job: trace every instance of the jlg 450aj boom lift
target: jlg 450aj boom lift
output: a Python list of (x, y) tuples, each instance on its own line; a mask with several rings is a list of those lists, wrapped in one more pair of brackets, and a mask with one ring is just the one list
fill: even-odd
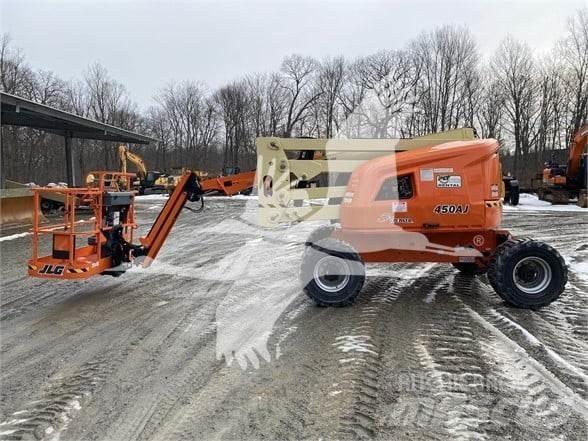
[[(84, 279), (98, 274), (121, 275), (135, 259), (140, 258), (144, 266), (148, 266), (157, 255), (186, 202), (202, 201), (202, 193), (197, 176), (189, 170), (183, 174), (175, 190), (166, 202), (147, 235), (139, 239), (141, 244), (133, 244), (133, 232), (136, 227), (134, 211), (134, 194), (131, 190), (131, 184), (134, 174), (113, 172), (94, 172), (90, 174), (92, 179), (87, 188), (54, 189), (50, 188), (34, 188), (35, 211), (33, 229), (33, 254), (28, 263), (28, 272), (29, 276), (59, 279)], [(57, 192), (64, 194), (65, 200), (64, 218), (62, 223), (51, 225), (39, 225), (39, 203), (42, 193)], [(39, 257), (39, 239), (45, 235), (53, 237), (51, 255)], [(81, 204), (91, 207), (94, 216), (89, 219), (76, 219), (76, 207)]]
[[(259, 138), (257, 142), (258, 159), (259, 223), (268, 227), (307, 220), (331, 220), (331, 225), (319, 228), (307, 239), (300, 272), (302, 288), (318, 305), (335, 306), (352, 304), (361, 291), (365, 278), (365, 263), (420, 262), (451, 263), (458, 271), (472, 276), (487, 273), (488, 280), (499, 296), (512, 305), (531, 308), (546, 305), (558, 298), (567, 282), (567, 268), (560, 254), (547, 244), (530, 239), (516, 238), (500, 227), (502, 214), (501, 179), (497, 140), (492, 139), (446, 142), (457, 134), (453, 132), (412, 140), (335, 140)], [(322, 186), (320, 177), (326, 174), (334, 185)]]

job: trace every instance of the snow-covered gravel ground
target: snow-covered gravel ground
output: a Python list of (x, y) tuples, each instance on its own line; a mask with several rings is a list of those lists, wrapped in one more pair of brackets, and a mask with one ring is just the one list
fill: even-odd
[[(515, 234), (535, 237), (551, 244), (563, 254), (571, 270), (565, 294), (554, 304), (537, 311), (513, 309), (502, 303), (484, 276), (473, 278), (458, 274), (450, 265), (422, 264), (373, 265), (368, 268), (368, 279), (357, 304), (347, 308), (317, 308), (303, 295), (298, 284), (298, 265), (306, 236), (315, 226), (310, 224), (270, 233), (257, 230), (254, 217), (255, 198), (208, 198), (203, 214), (184, 212), (155, 264), (150, 269), (135, 269), (118, 278), (99, 277), (80, 282), (51, 282), (25, 277), (30, 238), (23, 227), (1, 231), (1, 342), (0, 439), (121, 440), (266, 439), (349, 439), (586, 440), (588, 436), (588, 211), (573, 206), (551, 207), (523, 194), (520, 207), (505, 207), (504, 225)], [(139, 233), (146, 232), (166, 198), (155, 195), (138, 198)]]
[(552, 205), (550, 202), (539, 200), (535, 194), (522, 193), (520, 196), (520, 200), (518, 205), (514, 207), (509, 205), (504, 206), (504, 211), (534, 211), (549, 212), (553, 211), (562, 212), (575, 212), (588, 214), (588, 209), (579, 207), (577, 204), (559, 205)]

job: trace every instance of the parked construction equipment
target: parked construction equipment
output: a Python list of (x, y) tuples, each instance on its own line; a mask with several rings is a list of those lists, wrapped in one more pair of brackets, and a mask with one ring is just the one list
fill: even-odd
[[(154, 193), (166, 193), (171, 194), (181, 179), (186, 169), (182, 168), (180, 174), (170, 175), (156, 171), (148, 171), (146, 166), (141, 157), (134, 153), (130, 152), (128, 148), (124, 145), (119, 145), (119, 155), (122, 173), (127, 173), (127, 161), (132, 162), (137, 168), (137, 179), (133, 183), (133, 188), (138, 190), (140, 195)], [(255, 171), (241, 172), (239, 167), (225, 167), (220, 176), (214, 177), (208, 177), (208, 173), (201, 171), (193, 171), (201, 181), (202, 190), (206, 193), (216, 193), (227, 196), (231, 196), (237, 194), (250, 192), (254, 184), (255, 175)]]
[[(25, 184), (7, 179), (5, 181), (6, 188), (0, 191), (0, 225), (23, 223), (27, 224), (31, 224), (33, 219), (34, 213), (33, 194), (31, 190), (35, 186), (31, 184)], [(64, 205), (64, 198), (57, 194), (44, 194), (40, 201), (40, 208), (43, 214), (48, 215), (55, 213), (62, 209)]]
[(32, 223), (34, 215), (34, 206), (33, 195), (29, 188), (8, 188), (0, 190), (0, 225), (3, 225), (17, 223)]
[(134, 153), (129, 150), (124, 144), (120, 144), (118, 149), (120, 164), (120, 169), (121, 173), (126, 174), (127, 172), (127, 162), (129, 161), (133, 163), (137, 169), (136, 174), (136, 180), (132, 184), (134, 188), (139, 188), (141, 181), (145, 180), (147, 176), (147, 169), (145, 164), (141, 157)]
[[(137, 263), (139, 258), (144, 266), (148, 266), (157, 255), (186, 202), (202, 201), (202, 192), (196, 175), (189, 171), (184, 173), (175, 190), (166, 202), (147, 235), (139, 239), (141, 244), (133, 244), (133, 232), (136, 227), (134, 209), (134, 200), (135, 194), (131, 189), (131, 184), (134, 174), (114, 172), (92, 172), (93, 181), (87, 188), (70, 188), (64, 189), (36, 188), (32, 189), (34, 197), (33, 240), (32, 258), (28, 261), (28, 274), (33, 277), (65, 279), (83, 279), (99, 274), (118, 276), (125, 272), (133, 262)], [(48, 193), (61, 193), (66, 200), (62, 223), (41, 226), (39, 206), (41, 198)], [(39, 256), (39, 242), (45, 236), (50, 236), (52, 241), (52, 254), (45, 256)], [(92, 208), (93, 218), (76, 219), (76, 207), (80, 203)]]
[[(507, 231), (500, 228), (503, 198), (500, 191), (502, 182), (498, 142), (493, 139), (475, 139), (454, 141), (468, 135), (461, 130), (406, 140), (348, 140), (257, 138), (258, 163), (259, 223), (266, 227), (278, 227), (286, 223), (323, 219), (340, 223), (318, 228), (307, 240), (301, 267), (302, 286), (307, 295), (320, 305), (348, 305), (358, 297), (365, 279), (365, 263), (420, 262), (450, 262), (461, 272), (471, 275), (486, 273), (493, 288), (507, 303), (521, 307), (540, 307), (559, 298), (567, 281), (567, 267), (558, 252), (546, 244), (528, 239), (516, 239)], [(325, 174), (328, 184), (323, 186)]]
[(588, 144), (588, 123), (578, 130), (573, 136), (568, 149), (568, 163), (565, 165), (560, 165), (548, 163), (535, 180), (538, 184), (536, 189), (539, 199), (548, 201), (554, 204), (569, 204), (570, 200), (576, 198), (580, 207), (588, 208), (587, 185), (587, 178), (588, 174), (586, 149)]
[(204, 193), (218, 193), (227, 196), (232, 196), (238, 194), (249, 194), (254, 186), (255, 182), (255, 170), (245, 172), (241, 172), (239, 167), (225, 167), (221, 176), (208, 178), (201, 181), (201, 187)]
[(130, 151), (125, 145), (121, 144), (119, 148), (120, 169), (121, 173), (127, 173), (127, 161), (131, 162), (137, 167), (136, 178), (132, 183), (132, 188), (138, 190), (139, 194), (162, 193), (168, 192), (173, 187), (169, 182), (168, 175), (159, 171), (151, 170), (148, 171), (144, 161), (140, 156)]

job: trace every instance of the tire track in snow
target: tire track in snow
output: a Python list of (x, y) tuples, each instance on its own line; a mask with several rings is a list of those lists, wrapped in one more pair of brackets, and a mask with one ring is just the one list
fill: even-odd
[[(506, 365), (505, 371), (513, 373), (509, 363), (513, 362), (515, 366), (519, 366), (523, 363), (532, 369), (534, 376), (542, 383), (541, 387), (543, 391), (548, 387), (554, 396), (559, 397), (561, 403), (568, 407), (568, 411), (572, 410), (583, 418), (588, 420), (588, 402), (584, 399), (568, 385), (563, 382), (558, 376), (537, 359), (518, 342), (508, 336), (507, 332), (501, 324), (502, 320), (493, 313), (482, 312), (474, 310), (456, 296), (455, 298), (476, 322), (486, 330), (506, 348), (513, 354), (519, 354), (506, 358), (507, 362), (500, 362)], [(500, 357), (494, 357), (500, 361)], [(515, 380), (519, 377), (513, 376)], [(513, 326), (512, 322), (508, 325)], [(515, 363), (514, 360), (520, 360)]]
[[(388, 267), (389, 277), (369, 278), (358, 303), (352, 307), (360, 309), (356, 319), (342, 330), (344, 334), (337, 337), (332, 345), (340, 351), (343, 357), (339, 360), (341, 365), (342, 379), (334, 390), (330, 394), (333, 400), (341, 400), (341, 393), (351, 402), (349, 409), (344, 409), (339, 419), (339, 429), (335, 438), (371, 438), (379, 435), (378, 411), (381, 380), (383, 372), (382, 355), (385, 340), (391, 337), (387, 331), (390, 308), (394, 308), (399, 297), (415, 286), (426, 285), (429, 279), (437, 280), (442, 267), (431, 264), (419, 265), (398, 264)], [(402, 273), (402, 277), (395, 276)]]
[[(101, 387), (108, 375), (112, 373), (122, 359), (123, 354), (117, 353), (108, 353), (84, 364), (68, 375), (51, 380), (39, 399), (29, 402), (20, 410), (12, 414), (12, 418), (0, 424), (0, 440), (47, 439), (58, 439), (76, 413), (83, 407), (85, 402), (91, 399), (92, 394)], [(130, 344), (136, 345), (138, 343), (134, 342)]]
[[(573, 333), (569, 332), (571, 326), (560, 313), (556, 313), (557, 309), (567, 306), (559, 304), (559, 300), (548, 306), (537, 311), (516, 309), (500, 303), (492, 305), (481, 295), (476, 298), (465, 297), (461, 300), (509, 338), (514, 341), (528, 352), (556, 377), (569, 388), (585, 400), (588, 398), (588, 361), (586, 357), (588, 350), (588, 344), (584, 341), (574, 337)], [(479, 285), (478, 281), (473, 282)]]
[[(487, 390), (489, 380), (488, 373), (490, 369), (484, 357), (484, 351), (480, 344), (471, 319), (465, 310), (451, 298), (443, 297), (445, 314), (438, 314), (433, 310), (429, 310), (428, 322), (422, 326), (420, 334), (414, 342), (414, 348), (421, 366), (429, 377), (432, 388), (429, 399), (424, 400), (422, 409), (425, 421), (434, 429), (440, 429), (450, 439), (484, 440), (495, 434), (505, 433), (505, 421), (501, 418), (490, 419), (488, 415), (491, 397)], [(474, 288), (469, 277), (458, 274), (453, 278), (453, 286), (447, 291), (457, 296), (469, 296), (474, 294)]]

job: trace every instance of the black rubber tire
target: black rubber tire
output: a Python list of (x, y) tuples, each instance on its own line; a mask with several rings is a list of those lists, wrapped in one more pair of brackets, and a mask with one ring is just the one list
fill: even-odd
[(306, 241), (305, 245), (310, 246), (317, 243), (319, 241), (331, 237), (332, 234), (335, 228), (333, 225), (324, 225), (314, 230), (309, 236)]
[[(556, 300), (563, 293), (568, 277), (568, 270), (562, 257), (555, 249), (545, 243), (526, 238), (509, 239), (498, 247), (489, 264), (487, 275), (491, 285), (502, 299), (509, 304), (516, 307), (532, 309), (545, 306)], [(551, 271), (551, 279), (545, 288), (538, 293), (530, 294), (523, 291), (516, 286), (514, 278), (514, 270), (517, 263), (527, 257), (536, 257), (542, 259), (549, 267)]]
[(520, 194), (520, 189), (518, 185), (514, 186), (512, 186), (510, 190), (509, 203), (512, 206), (516, 206), (519, 204)]
[[(304, 291), (318, 306), (345, 306), (353, 304), (360, 292), (365, 281), (365, 266), (356, 250), (350, 245), (342, 241), (331, 238), (325, 238), (314, 242), (311, 246), (307, 246), (303, 257), (300, 272), (300, 280)], [(349, 271), (349, 278), (345, 285), (336, 291), (330, 292), (323, 289), (314, 277), (315, 266), (326, 256), (332, 256), (344, 260)]]
[(462, 273), (466, 275), (476, 276), (477, 275), (481, 275), (486, 273), (488, 268), (479, 266), (475, 263), (470, 263), (460, 262), (458, 263), (452, 263), (452, 265)]

